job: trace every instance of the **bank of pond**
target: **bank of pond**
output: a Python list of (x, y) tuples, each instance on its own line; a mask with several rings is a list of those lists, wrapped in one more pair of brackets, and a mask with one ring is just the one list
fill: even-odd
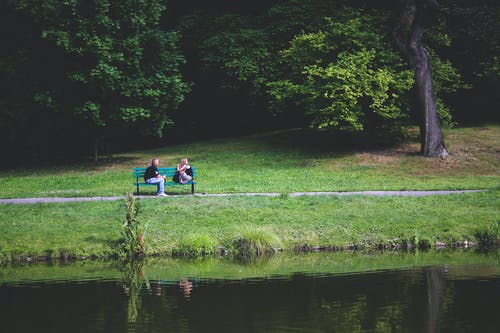
[(0, 271), (0, 319), (4, 328), (11, 332), (156, 332), (168, 330), (178, 332), (333, 332), (433, 332), (437, 331), (470, 332), (494, 332), (500, 325), (496, 304), (500, 289), (500, 250), (482, 252), (475, 249), (448, 249), (439, 251), (392, 251), (372, 252), (352, 251), (281, 254), (248, 258), (211, 257), (202, 259), (148, 258), (141, 261), (55, 261), (2, 265)]
[(165, 199), (143, 198), (137, 201), (56, 203), (46, 204), (2, 205), (0, 212), (0, 264), (7, 262), (63, 259), (105, 259), (132, 256), (137, 252), (147, 257), (198, 257), (224, 255), (259, 255), (272, 253), (323, 250), (327, 251), (348, 250), (400, 249), (415, 250), (445, 247), (489, 247), (497, 245), (500, 239), (500, 224), (498, 212), (500, 205), (500, 191), (493, 191), (416, 198), (410, 197), (372, 197), (360, 196), (338, 197), (327, 196), (291, 197), (285, 194), (278, 197), (254, 196), (207, 197), (173, 196)]

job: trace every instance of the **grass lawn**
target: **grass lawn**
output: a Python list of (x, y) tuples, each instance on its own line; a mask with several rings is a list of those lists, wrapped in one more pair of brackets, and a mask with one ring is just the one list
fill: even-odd
[[(264, 247), (291, 250), (305, 246), (330, 246), (345, 247), (352, 245), (367, 248), (416, 242), (443, 242), (450, 244), (456, 241), (477, 241), (477, 235), (488, 233), (498, 239), (500, 196), (499, 190), (486, 192), (414, 198), (410, 197), (372, 197), (360, 196), (338, 197), (323, 196), (313, 197), (248, 197), (244, 196), (226, 197), (169, 197), (164, 199), (148, 198), (139, 200), (140, 208), (139, 219), (145, 229), (145, 237), (148, 254), (170, 254), (178, 252), (192, 255), (211, 254), (224, 249), (234, 254), (242, 242), (259, 244)], [(34, 205), (2, 205), (0, 211), (0, 252), (3, 262), (14, 258), (44, 256), (52, 257), (71, 256), (87, 256), (107, 257), (117, 253), (121, 226), (125, 216), (124, 201), (112, 202), (93, 202), (38, 204)]]
[[(246, 246), (289, 250), (305, 247), (325, 246), (338, 247), (356, 246), (370, 248), (389, 245), (450, 243), (467, 240), (477, 241), (485, 237), (498, 240), (500, 227), (499, 158), (500, 126), (489, 125), (484, 127), (460, 128), (445, 131), (445, 137), (451, 156), (445, 160), (424, 158), (418, 155), (419, 145), (415, 136), (399, 146), (383, 149), (368, 148), (352, 138), (311, 130), (289, 130), (255, 135), (170, 146), (153, 150), (118, 154), (106, 162), (45, 168), (5, 171), (0, 172), (0, 197), (52, 197), (124, 195), (127, 191), (133, 191), (131, 167), (146, 165), (152, 156), (159, 157), (163, 166), (173, 166), (184, 155), (198, 168), (197, 191), (209, 193), (268, 192), (284, 193), (279, 197), (256, 196), (208, 197), (175, 196), (141, 199), (139, 218), (145, 228), (147, 254), (163, 254), (182, 253), (196, 255), (223, 251), (236, 252)], [(124, 201), (112, 202), (90, 202), (25, 205), (0, 204), (0, 262), (25, 257), (106, 257), (115, 255), (119, 249), (120, 229), (125, 217)], [(445, 189), (490, 189), (486, 192), (417, 198), (348, 196), (290, 197), (286, 193), (301, 191), (420, 190), (441, 190)], [(189, 193), (189, 187), (175, 187), (174, 192)], [(143, 190), (153, 192), (153, 187)]]
[[(460, 128), (445, 131), (445, 140), (452, 155), (446, 160), (424, 158), (418, 154), (419, 148), (415, 132), (408, 142), (395, 147), (384, 149), (369, 148), (368, 144), (356, 142), (355, 138), (329, 134), (325, 131), (311, 130), (289, 130), (234, 138), (213, 140), (180, 145), (173, 145), (153, 150), (114, 154), (113, 159), (96, 164), (86, 163), (56, 167), (18, 169), (0, 172), (0, 198), (27, 197), (120, 196), (129, 191), (134, 191), (131, 169), (137, 166), (146, 166), (153, 156), (159, 157), (163, 166), (175, 166), (184, 155), (198, 168), (197, 191), (209, 193), (270, 192), (286, 193), (300, 191), (413, 190), (476, 189), (496, 188), (500, 185), (499, 171), (500, 161), (499, 149), (500, 137), (500, 125), (489, 125), (484, 127)], [(190, 192), (186, 186), (166, 189), (175, 192)], [(153, 192), (153, 186), (141, 190)]]

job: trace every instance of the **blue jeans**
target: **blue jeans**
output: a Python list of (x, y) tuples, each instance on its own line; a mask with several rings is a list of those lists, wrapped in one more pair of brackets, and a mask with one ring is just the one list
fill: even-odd
[(159, 177), (155, 178), (151, 178), (146, 180), (146, 183), (151, 184), (157, 184), (157, 194), (161, 194), (164, 193), (164, 183), (165, 181), (163, 177)]

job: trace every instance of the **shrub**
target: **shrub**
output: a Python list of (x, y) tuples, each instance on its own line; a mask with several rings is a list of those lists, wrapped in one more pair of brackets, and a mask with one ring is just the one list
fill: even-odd
[(282, 244), (280, 238), (273, 232), (263, 228), (246, 226), (237, 234), (232, 243), (232, 244), (238, 255), (243, 256), (253, 256), (276, 252), (281, 250)]
[(476, 231), (474, 235), (480, 247), (485, 248), (492, 247), (499, 242), (500, 238), (500, 221), (496, 221), (485, 228), (480, 230)]
[(196, 233), (187, 236), (187, 237), (180, 240), (178, 244), (174, 247), (173, 252), (176, 255), (194, 256), (192, 257), (214, 254), (217, 245), (217, 241), (211, 236), (206, 234), (200, 233)]

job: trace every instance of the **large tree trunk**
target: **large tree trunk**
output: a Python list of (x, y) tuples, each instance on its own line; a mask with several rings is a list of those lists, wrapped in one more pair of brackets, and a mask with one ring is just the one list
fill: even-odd
[(410, 66), (415, 72), (416, 107), (420, 120), (421, 146), (421, 152), (428, 157), (435, 157), (439, 156), (443, 158), (449, 155), (444, 144), (438, 115), (433, 93), (430, 62), (429, 55), (422, 43), (425, 18), (431, 16), (433, 11), (437, 9), (438, 5), (436, 0), (402, 0), (402, 7), (400, 11), (400, 15), (394, 31), (394, 36), (398, 47), (406, 58)]

